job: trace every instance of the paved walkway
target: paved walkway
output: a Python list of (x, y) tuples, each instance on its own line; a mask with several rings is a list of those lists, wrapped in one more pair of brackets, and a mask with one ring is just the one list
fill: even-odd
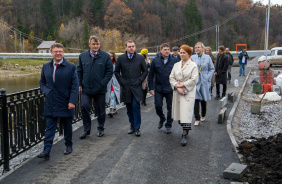
[[(105, 136), (101, 138), (96, 136), (97, 132), (96, 128), (97, 120), (93, 120), (93, 128), (90, 136), (84, 140), (80, 140), (79, 136), (83, 130), (82, 127), (73, 133), (74, 150), (72, 154), (65, 156), (63, 152), (65, 148), (63, 140), (54, 145), (51, 153), (50, 160), (46, 161), (35, 157), (18, 169), (0, 181), (0, 183), (10, 184), (11, 183), (57, 183), (108, 183), (112, 184), (119, 183), (132, 183), (136, 184), (147, 183), (161, 184), (166, 183), (178, 183), (201, 184), (205, 183), (216, 184), (229, 184), (230, 181), (222, 178), (223, 171), (233, 162), (239, 163), (238, 157), (231, 142), (226, 129), (226, 122), (223, 124), (217, 124), (218, 114), (220, 110), (218, 106), (219, 101), (213, 100), (208, 102), (206, 121), (196, 127), (192, 126), (192, 128), (187, 139), (187, 146), (183, 147), (180, 144), (180, 138), (182, 130), (179, 124), (175, 121), (172, 128), (172, 134), (165, 134), (165, 129), (157, 130), (158, 120), (154, 107), (153, 97), (149, 97), (147, 107), (142, 106), (142, 114), (141, 137), (127, 134), (129, 126), (125, 108), (119, 110), (117, 115), (113, 118), (107, 118), (105, 128)], [(237, 94), (241, 88), (234, 88), (234, 79), (238, 78), (241, 87), (246, 77), (237, 77), (239, 68), (235, 67), (232, 71), (232, 83), (227, 86), (227, 93), (235, 90)], [(228, 114), (231, 109), (233, 104), (228, 101)]]

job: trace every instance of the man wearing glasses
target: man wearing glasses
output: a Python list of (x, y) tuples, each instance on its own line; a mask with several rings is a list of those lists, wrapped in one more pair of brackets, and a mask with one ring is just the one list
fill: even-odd
[(65, 60), (64, 55), (64, 49), (63, 45), (59, 43), (56, 43), (51, 46), (50, 50), (53, 58), (50, 62), (44, 64), (42, 70), (40, 82), (40, 87), (45, 97), (44, 112), (46, 122), (46, 126), (44, 142), (44, 149), (42, 153), (37, 156), (40, 158), (44, 158), (45, 160), (49, 160), (50, 153), (54, 138), (57, 125), (57, 121), (59, 118), (64, 128), (64, 136), (66, 148), (64, 152), (65, 155), (72, 153), (72, 121), (74, 114), (74, 110), (76, 102), (77, 104), (79, 86), (78, 85), (78, 79), (75, 65)]

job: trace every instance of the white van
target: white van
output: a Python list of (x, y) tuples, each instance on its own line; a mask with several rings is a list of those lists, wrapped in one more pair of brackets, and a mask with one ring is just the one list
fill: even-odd
[[(267, 60), (269, 61), (271, 65), (282, 65), (282, 47), (275, 47), (271, 49), (271, 53), (267, 56)], [(259, 63), (265, 60), (265, 56), (261, 56), (258, 60)]]

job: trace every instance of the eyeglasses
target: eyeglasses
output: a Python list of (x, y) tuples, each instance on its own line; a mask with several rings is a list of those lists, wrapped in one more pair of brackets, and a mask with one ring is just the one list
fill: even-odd
[(65, 51), (53, 51), (51, 52), (56, 54), (59, 53), (63, 53)]

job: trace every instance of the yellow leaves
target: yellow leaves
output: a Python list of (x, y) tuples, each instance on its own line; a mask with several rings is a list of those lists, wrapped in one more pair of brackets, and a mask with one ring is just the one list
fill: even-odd
[(9, 35), (10, 39), (13, 40), (14, 39), (14, 35)]
[(94, 27), (91, 32), (92, 35), (95, 35), (99, 37), (101, 42), (101, 48), (106, 51), (113, 50), (116, 52), (123, 52), (124, 50), (123, 44), (122, 41), (123, 40), (122, 37), (121, 32), (116, 29), (104, 29), (104, 30), (99, 27)]
[(60, 30), (64, 30), (64, 24), (62, 23), (60, 27)]

